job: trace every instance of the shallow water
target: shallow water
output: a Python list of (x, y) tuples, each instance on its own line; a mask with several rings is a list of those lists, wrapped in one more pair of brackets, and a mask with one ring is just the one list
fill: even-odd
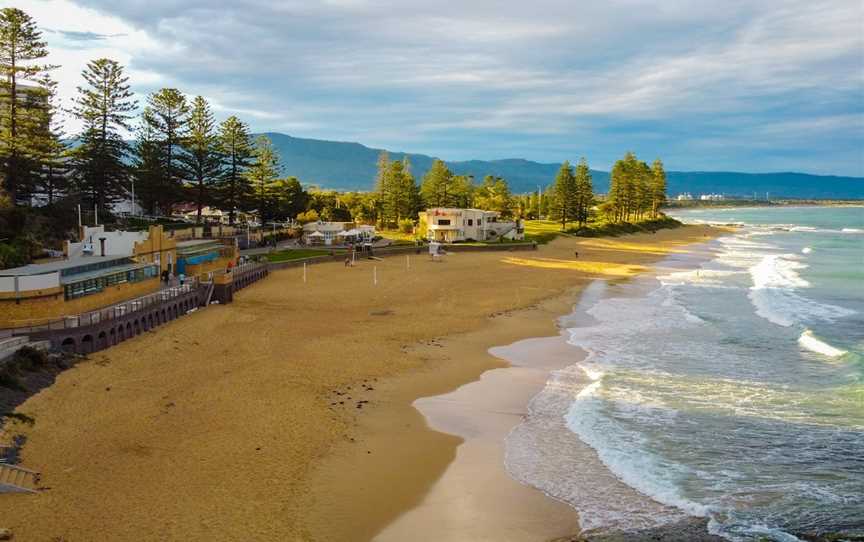
[(507, 466), (516, 478), (578, 508), (585, 529), (648, 528), (679, 520), (686, 515), (708, 517), (711, 531), (732, 540), (796, 540), (795, 534), (864, 532), (864, 208), (773, 208), (765, 209), (698, 211), (679, 215), (683, 220), (747, 224), (737, 233), (710, 243), (702, 254), (673, 256), (661, 265), (660, 275), (606, 287), (602, 294), (587, 297), (569, 325), (570, 342), (589, 351), (588, 360), (552, 375), (546, 389), (532, 401), (528, 420), (508, 437)]

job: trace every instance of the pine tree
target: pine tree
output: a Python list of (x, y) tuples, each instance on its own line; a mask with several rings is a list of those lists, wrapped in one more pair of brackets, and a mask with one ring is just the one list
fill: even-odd
[(386, 151), (382, 151), (379, 155), (376, 163), (375, 192), (375, 213), (381, 227), (385, 228), (388, 217), (385, 208), (385, 202), (390, 173), (390, 160), (389, 155)]
[(126, 162), (130, 149), (121, 132), (131, 130), (130, 122), (136, 103), (121, 65), (116, 61), (104, 58), (89, 62), (82, 74), (87, 86), (79, 87), (73, 113), (83, 124), (83, 131), (79, 138), (81, 142), (74, 152), (73, 164), (76, 185), (81, 195), (89, 203), (88, 207), (96, 206), (101, 212), (106, 212), (110, 204), (127, 193), (126, 183), (130, 172)]
[(576, 213), (574, 217), (579, 226), (583, 227), (587, 224), (591, 208), (594, 199), (592, 179), (590, 169), (588, 165), (587, 160), (583, 157), (577, 166), (575, 172), (576, 202)]
[(47, 136), (40, 138), (42, 142), (37, 151), (38, 155), (38, 162), (41, 166), (41, 172), (39, 176), (39, 192), (48, 206), (55, 204), (55, 198), (66, 193), (69, 187), (70, 167), (70, 151), (69, 146), (65, 139), (65, 134), (59, 114), (60, 108), (57, 102), (57, 83), (46, 76), (42, 81), (42, 85), (48, 92), (48, 121), (45, 127)]
[(464, 193), (464, 184), (454, 177), (452, 173), (443, 161), (436, 159), (423, 179), (421, 187), (421, 192), (423, 199), (427, 206), (432, 207), (441, 207), (456, 206), (462, 197), (462, 193)]
[(576, 178), (574, 174), (573, 168), (568, 161), (565, 161), (560, 168), (556, 176), (553, 187), (552, 198), (550, 206), (555, 215), (561, 223), (563, 232), (566, 228), (567, 223), (575, 219), (578, 213), (578, 190)]
[(666, 202), (666, 198), (667, 184), (665, 170), (662, 162), (659, 158), (654, 161), (652, 168), (651, 193), (651, 200), (652, 217), (657, 218), (660, 209)]
[(202, 209), (212, 198), (211, 189), (216, 182), (222, 170), (222, 156), (219, 151), (215, 120), (208, 103), (202, 96), (198, 96), (193, 100), (188, 125), (188, 132), (183, 143), (186, 152), (181, 159), (191, 182), (191, 188), (196, 206), (196, 223), (200, 224), (202, 219)]
[(221, 153), (225, 159), (223, 173), (218, 183), (221, 208), (229, 210), (229, 223), (234, 224), (237, 211), (243, 207), (247, 198), (251, 191), (248, 181), (244, 173), (250, 163), (252, 155), (252, 147), (248, 127), (235, 116), (231, 116), (220, 124), (218, 145)]
[(513, 207), (513, 200), (506, 180), (497, 176), (486, 175), (482, 184), (476, 191), (475, 196), (475, 204), (480, 208), (486, 210), (495, 211), (501, 214), (501, 216), (508, 217), (512, 215)]
[(269, 193), (268, 212), (270, 217), (275, 220), (284, 220), (295, 217), (306, 209), (310, 199), (309, 195), (303, 188), (299, 180), (295, 177), (278, 179), (271, 183), (269, 189)]
[(638, 220), (642, 220), (651, 211), (653, 194), (652, 189), (652, 172), (650, 167), (643, 161), (638, 162), (637, 184), (636, 188), (637, 194), (637, 203), (638, 207), (637, 216)]
[(48, 93), (42, 86), (22, 85), (22, 81), (36, 83), (55, 66), (34, 63), (48, 56), (47, 45), (32, 18), (22, 10), (14, 8), (3, 8), (0, 12), (0, 161), (5, 189), (13, 206), (31, 194), (34, 180), (35, 157), (46, 132), (45, 127), (49, 121), (46, 104)]
[(190, 109), (185, 97), (179, 90), (172, 88), (164, 88), (148, 97), (148, 105), (143, 116), (143, 122), (149, 126), (150, 133), (157, 141), (162, 164), (161, 168), (162, 178), (158, 180), (157, 202), (162, 213), (168, 213), (173, 205), (182, 199), (184, 183), (190, 176), (185, 167), (183, 143), (187, 138)]
[(453, 177), (454, 193), (456, 196), (453, 202), (453, 205), (458, 208), (470, 208), (474, 206), (476, 187), (474, 183), (474, 177), (470, 175), (458, 175)]
[[(138, 127), (134, 152), (135, 159), (133, 167), (133, 175), (137, 183), (137, 194), (139, 198), (141, 207), (150, 215), (157, 214), (162, 186), (166, 177), (159, 142), (152, 126), (145, 122)], [(144, 117), (153, 114), (145, 108)]]
[(245, 174), (254, 193), (254, 199), (260, 222), (264, 223), (265, 218), (270, 218), (268, 209), (272, 186), (278, 175), (278, 157), (269, 138), (263, 135), (256, 137), (255, 147), (253, 151), (253, 161)]

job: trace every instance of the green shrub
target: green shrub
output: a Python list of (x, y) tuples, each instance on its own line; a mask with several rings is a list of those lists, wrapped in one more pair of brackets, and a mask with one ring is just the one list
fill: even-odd
[(48, 356), (45, 351), (28, 346), (22, 346), (16, 353), (12, 361), (15, 364), (22, 370), (34, 371), (45, 368), (48, 364)]
[(401, 233), (408, 234), (413, 233), (414, 229), (414, 222), (410, 219), (405, 218), (400, 220), (399, 219), (398, 228)]

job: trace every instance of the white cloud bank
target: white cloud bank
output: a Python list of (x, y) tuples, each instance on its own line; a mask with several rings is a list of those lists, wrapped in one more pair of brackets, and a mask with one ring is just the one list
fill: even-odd
[(452, 159), (514, 156), (552, 161), (584, 155), (601, 168), (629, 148), (649, 158), (659, 154), (675, 169), (789, 170), (864, 175), (864, 5), (856, 0), (758, 2), (736, 1), (631, 0), (600, 3), (541, 0), (528, 3), (475, 0), (452, 5), (416, 0), (173, 1), (28, 0), (26, 7), (11, 1), (36, 17), (52, 47), (52, 61), (61, 64), (62, 95), (71, 98), (82, 66), (91, 58), (107, 55), (126, 64), (139, 94), (166, 85), (211, 98), (220, 115), (240, 114), (258, 130), (286, 131), (296, 135), (358, 141), (377, 146), (435, 154)]

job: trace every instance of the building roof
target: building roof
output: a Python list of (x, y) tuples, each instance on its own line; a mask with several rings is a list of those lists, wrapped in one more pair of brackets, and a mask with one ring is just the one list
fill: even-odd
[(476, 213), (493, 214), (497, 215), (500, 214), (496, 211), (492, 211), (473, 208), (456, 208), (436, 207), (426, 209), (427, 214), (429, 212), (454, 213), (469, 212)]
[(73, 275), (60, 278), (60, 284), (78, 283), (83, 281), (117, 273), (156, 266), (158, 264), (150, 263), (128, 263), (125, 264), (83, 273), (78, 273)]
[(308, 223), (303, 226), (303, 230), (306, 232), (317, 231), (341, 231), (345, 229), (349, 226), (353, 226), (354, 222), (314, 222), (312, 223)]
[(123, 265), (127, 263), (129, 256), (123, 255), (108, 255), (104, 256), (87, 256), (38, 264), (29, 264), (24, 266), (13, 268), (0, 270), (0, 276), (18, 276), (37, 275), (72, 269), (98, 263), (117, 261), (117, 265)]

